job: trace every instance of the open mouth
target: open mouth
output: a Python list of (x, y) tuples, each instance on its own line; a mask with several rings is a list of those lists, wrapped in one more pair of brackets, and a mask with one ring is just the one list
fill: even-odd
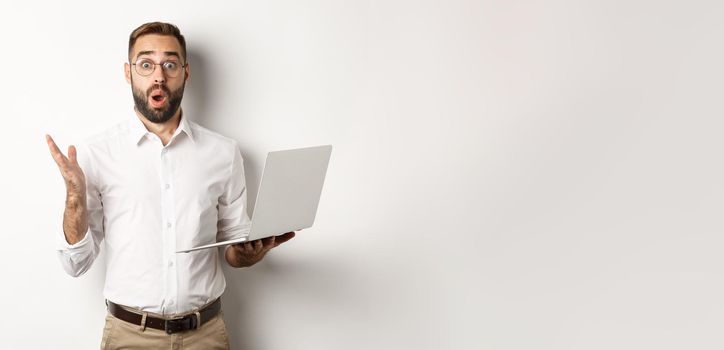
[(162, 106), (165, 104), (167, 97), (165, 93), (161, 90), (155, 90), (151, 93), (149, 102), (151, 103), (152, 107), (156, 107), (157, 108)]

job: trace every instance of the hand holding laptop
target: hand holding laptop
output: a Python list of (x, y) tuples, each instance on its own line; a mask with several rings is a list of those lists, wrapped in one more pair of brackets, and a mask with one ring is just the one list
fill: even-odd
[(291, 239), (295, 236), (295, 232), (288, 232), (279, 236), (273, 236), (252, 241), (234, 244), (230, 246), (233, 249), (226, 249), (226, 259), (233, 267), (248, 267), (253, 265), (263, 259), (267, 252), (274, 248)]
[[(269, 152), (263, 169), (261, 182), (251, 221), (249, 233), (243, 237), (179, 250), (175, 253), (184, 253), (228, 245), (232, 245), (247, 242), (251, 243), (263, 239), (277, 237), (268, 244), (281, 244), (294, 236), (294, 231), (298, 231), (312, 226), (314, 221), (332, 149), (332, 145), (324, 145), (315, 147)], [(257, 254), (265, 254), (269, 248), (264, 251), (268, 241), (259, 241), (256, 245), (261, 244)], [(251, 251), (256, 251), (255, 245), (251, 245)]]

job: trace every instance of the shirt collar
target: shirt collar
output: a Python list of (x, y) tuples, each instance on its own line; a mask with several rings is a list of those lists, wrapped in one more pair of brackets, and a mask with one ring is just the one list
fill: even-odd
[[(133, 144), (137, 146), (146, 135), (151, 133), (146, 127), (135, 113), (131, 121), (130, 130), (130, 137)], [(192, 130), (190, 126), (189, 122), (185, 116), (181, 112), (179, 125), (171, 138), (175, 138), (179, 133), (184, 132), (189, 138), (194, 143), (194, 138)]]

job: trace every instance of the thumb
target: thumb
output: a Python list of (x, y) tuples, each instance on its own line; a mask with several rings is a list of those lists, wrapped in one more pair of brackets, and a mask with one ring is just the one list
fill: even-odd
[(77, 151), (75, 147), (76, 146), (70, 145), (68, 149), (68, 157), (70, 162), (74, 164), (77, 164)]

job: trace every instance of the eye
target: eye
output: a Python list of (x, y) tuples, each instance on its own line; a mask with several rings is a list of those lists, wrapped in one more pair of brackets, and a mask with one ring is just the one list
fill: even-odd
[(173, 61), (168, 61), (163, 64), (163, 68), (167, 70), (174, 70), (178, 68), (178, 63), (177, 63)]
[(141, 61), (140, 66), (143, 69), (150, 69), (154, 66), (153, 65), (151, 62), (147, 61)]

